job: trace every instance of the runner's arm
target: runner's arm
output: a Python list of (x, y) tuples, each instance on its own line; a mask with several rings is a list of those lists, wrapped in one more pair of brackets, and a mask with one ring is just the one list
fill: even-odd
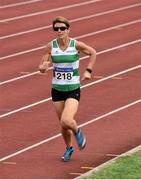
[(42, 58), (41, 62), (39, 66), (39, 71), (42, 73), (44, 73), (48, 70), (50, 62), (51, 50), (51, 43), (48, 43), (46, 47), (45, 52)]
[(96, 53), (95, 49), (94, 49), (91, 47), (82, 42), (78, 41), (76, 43), (76, 49), (81, 52), (89, 56), (89, 61), (86, 69), (83, 75), (82, 80), (86, 79), (90, 79), (91, 77), (91, 73), (93, 69), (93, 67), (96, 61)]

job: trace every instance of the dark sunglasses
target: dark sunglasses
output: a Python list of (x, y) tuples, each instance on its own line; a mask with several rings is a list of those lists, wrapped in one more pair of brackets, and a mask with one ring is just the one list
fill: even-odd
[(60, 28), (60, 31), (65, 31), (63, 30), (69, 29), (67, 27), (63, 26), (59, 27), (53, 27), (54, 31), (59, 31)]

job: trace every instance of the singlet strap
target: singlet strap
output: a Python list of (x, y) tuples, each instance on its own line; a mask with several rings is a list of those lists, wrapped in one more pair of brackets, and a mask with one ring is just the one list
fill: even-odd
[(53, 48), (57, 48), (58, 47), (56, 39), (52, 41), (52, 44)]

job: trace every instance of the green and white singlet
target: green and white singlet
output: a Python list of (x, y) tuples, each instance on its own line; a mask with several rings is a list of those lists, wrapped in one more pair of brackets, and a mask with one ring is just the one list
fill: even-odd
[(76, 40), (72, 39), (71, 38), (68, 46), (66, 50), (64, 50), (64, 51), (59, 48), (57, 41), (57, 39), (54, 39), (51, 43), (52, 45), (51, 56), (53, 64), (53, 71), (52, 88), (53, 88), (59, 91), (71, 91), (76, 89), (80, 87), (80, 83), (79, 66), (79, 54), (76, 48), (75, 47)]

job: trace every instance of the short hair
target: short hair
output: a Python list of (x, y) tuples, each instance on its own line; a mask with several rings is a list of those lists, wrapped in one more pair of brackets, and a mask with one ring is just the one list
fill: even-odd
[(69, 23), (68, 19), (65, 18), (61, 16), (59, 16), (53, 19), (53, 28), (55, 24), (58, 23), (64, 23), (67, 27), (68, 29), (70, 27), (70, 23)]

